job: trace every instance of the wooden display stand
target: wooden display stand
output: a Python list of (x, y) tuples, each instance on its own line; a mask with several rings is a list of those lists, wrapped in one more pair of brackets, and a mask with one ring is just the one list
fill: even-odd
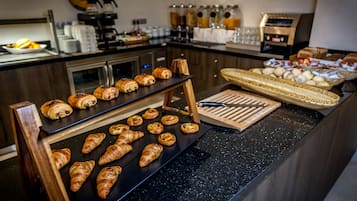
[[(105, 119), (118, 114), (124, 110), (128, 106), (134, 106), (142, 102), (141, 100), (126, 106), (109, 112), (50, 136), (48, 136), (45, 132), (40, 130), (42, 123), (38, 112), (35, 105), (29, 102), (23, 102), (16, 104), (10, 106), (10, 115), (12, 124), (12, 128), (17, 149), (17, 153), (20, 165), (20, 169), (29, 200), (44, 200), (59, 201), (70, 200), (62, 180), (60, 173), (56, 168), (52, 158), (51, 143), (68, 138), (73, 133), (77, 132), (86, 127), (100, 122)], [(186, 102), (193, 121), (199, 124), (199, 115), (196, 106), (196, 102), (191, 80), (189, 79), (182, 83), (158, 93), (165, 93), (163, 107), (169, 107), (172, 97), (172, 91), (178, 87), (182, 87), (184, 92)], [(186, 60), (180, 59), (174, 59), (171, 67), (173, 72), (178, 72), (184, 75), (189, 75), (189, 72)], [(148, 98), (158, 94), (151, 94)]]

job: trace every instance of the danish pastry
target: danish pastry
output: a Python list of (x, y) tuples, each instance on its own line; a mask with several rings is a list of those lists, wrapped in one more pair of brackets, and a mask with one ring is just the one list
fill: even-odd
[(109, 129), (109, 133), (112, 135), (118, 135), (124, 132), (125, 131), (130, 130), (130, 126), (125, 124), (114, 124), (116, 125), (112, 125)]
[(82, 152), (83, 154), (87, 154), (91, 152), (102, 143), (106, 136), (106, 134), (104, 133), (96, 133), (92, 134), (89, 134), (85, 139), (85, 141), (82, 147), (81, 153)]
[(152, 143), (145, 146), (140, 157), (139, 161), (139, 165), (140, 167), (144, 167), (148, 165), (154, 161), (155, 160), (159, 158), (163, 150), (163, 146), (159, 144)]
[(164, 128), (164, 126), (159, 122), (154, 122), (147, 125), (147, 130), (152, 134), (159, 134), (163, 132)]
[(170, 69), (163, 67), (157, 67), (159, 68), (155, 68), (152, 73), (152, 74), (155, 78), (162, 79), (170, 79), (172, 76), (172, 71)]
[(109, 167), (105, 167), (102, 169), (101, 169), (96, 178), (97, 188), (97, 192), (99, 197), (103, 199), (106, 199), (112, 187), (116, 182), (118, 178), (122, 171), (122, 168), (119, 166), (113, 166)]
[(119, 89), (115, 88), (117, 87), (105, 86), (99, 86), (94, 90), (93, 95), (97, 98), (102, 100), (106, 100), (107, 101), (112, 100), (118, 97), (119, 93)]
[(96, 105), (97, 101), (97, 99), (94, 95), (82, 93), (77, 93), (70, 96), (69, 95), (68, 102), (72, 107), (80, 109), (85, 109), (93, 106)]
[(120, 92), (124, 93), (128, 93), (133, 92), (137, 90), (138, 90), (139, 86), (137, 82), (135, 80), (129, 79), (121, 79), (116, 82), (115, 87), (119, 89)]
[(130, 126), (141, 126), (139, 125), (143, 124), (143, 118), (141, 116), (137, 115), (134, 115), (130, 117), (127, 119), (127, 124)]
[(140, 131), (127, 130), (125, 131), (119, 135), (115, 143), (118, 144), (129, 144), (143, 137), (144, 137), (144, 132)]
[(164, 115), (161, 119), (161, 123), (164, 125), (173, 125), (179, 122), (179, 117), (176, 115)]
[(114, 144), (109, 146), (108, 146), (105, 152), (99, 159), (98, 163), (99, 165), (103, 165), (119, 159), (121, 158), (128, 153), (133, 149), (131, 145), (127, 144)]
[(199, 125), (195, 123), (183, 123), (182, 125), (181, 123), (180, 130), (185, 134), (190, 134), (197, 133), (199, 130)]
[(48, 101), (41, 105), (40, 109), (42, 114), (47, 118), (54, 120), (66, 117), (72, 114), (73, 110), (71, 106), (63, 101), (58, 99), (54, 99), (56, 100), (52, 100)]
[(91, 173), (95, 165), (95, 161), (93, 160), (89, 160), (91, 161), (78, 162), (78, 161), (73, 164), (70, 168), (69, 170), (70, 178), (70, 188), (72, 192), (77, 192), (82, 186), (88, 177)]
[(149, 86), (155, 84), (156, 80), (154, 76), (153, 75), (145, 74), (142, 74), (135, 76), (134, 80), (141, 86)]
[(168, 146), (169, 146), (173, 145), (176, 141), (176, 136), (174, 134), (167, 132), (163, 133), (158, 136), (158, 142), (163, 145)]
[(52, 150), (52, 157), (55, 163), (55, 165), (58, 170), (62, 168), (64, 166), (70, 162), (71, 156), (71, 150), (68, 148), (64, 148), (62, 149), (56, 149)]
[(151, 109), (146, 110), (142, 115), (143, 118), (147, 120), (154, 119), (159, 116), (159, 112), (158, 110), (154, 108), (149, 108)]

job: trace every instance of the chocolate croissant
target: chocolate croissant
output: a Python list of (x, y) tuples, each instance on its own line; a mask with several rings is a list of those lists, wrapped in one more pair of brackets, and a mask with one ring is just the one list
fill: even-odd
[(127, 130), (125, 131), (119, 135), (115, 143), (118, 144), (129, 144), (143, 137), (144, 137), (144, 132), (140, 131)]
[(96, 133), (92, 134), (89, 134), (86, 138), (81, 151), (83, 154), (87, 154), (91, 152), (102, 143), (103, 140), (105, 139), (106, 135), (105, 133)]
[(152, 75), (145, 74), (142, 74), (135, 76), (134, 80), (141, 86), (149, 86), (155, 84), (156, 80), (154, 76)]
[(62, 168), (64, 166), (70, 162), (71, 156), (71, 150), (68, 148), (64, 148), (62, 149), (56, 149), (52, 150), (52, 157), (55, 163), (55, 165), (58, 170)]
[(131, 145), (127, 144), (114, 144), (109, 146), (108, 146), (105, 153), (100, 157), (98, 163), (99, 165), (103, 165), (119, 159), (121, 158), (128, 153), (133, 149)]
[(66, 117), (72, 114), (73, 110), (71, 106), (63, 101), (58, 99), (54, 99), (56, 100), (52, 100), (48, 101), (41, 105), (40, 109), (42, 114), (47, 118), (54, 120)]
[(83, 93), (77, 93), (70, 96), (69, 95), (68, 102), (72, 107), (80, 109), (85, 109), (93, 106), (96, 105), (97, 101), (97, 99), (94, 95)]
[(116, 82), (115, 87), (119, 89), (120, 92), (124, 93), (128, 93), (133, 92), (137, 90), (138, 90), (139, 86), (137, 82), (135, 80), (129, 79), (120, 79), (120, 80)]
[(157, 67), (159, 68), (155, 68), (152, 73), (152, 74), (155, 78), (162, 79), (170, 79), (172, 76), (172, 71), (170, 69), (163, 67)]
[(115, 88), (117, 87), (105, 86), (99, 86), (94, 90), (93, 95), (97, 98), (101, 100), (105, 100), (107, 101), (112, 100), (118, 97), (119, 93), (119, 89)]
[(140, 167), (144, 167), (148, 165), (158, 158), (159, 158), (163, 150), (163, 146), (159, 144), (155, 144), (153, 143), (145, 146), (140, 157), (139, 164)]
[(97, 192), (99, 197), (103, 199), (106, 199), (112, 187), (118, 179), (119, 175), (121, 174), (122, 168), (119, 166), (112, 166), (110, 167), (104, 167), (98, 174), (96, 179), (97, 187)]
[(88, 177), (91, 173), (95, 165), (95, 161), (93, 160), (89, 160), (91, 161), (77, 162), (79, 161), (76, 162), (70, 167), (69, 172), (71, 180), (70, 181), (70, 188), (72, 192), (77, 192), (82, 186)]

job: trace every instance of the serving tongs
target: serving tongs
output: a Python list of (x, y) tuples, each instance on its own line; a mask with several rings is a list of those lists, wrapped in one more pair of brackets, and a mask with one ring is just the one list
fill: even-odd
[(197, 103), (197, 106), (200, 107), (264, 107), (266, 106), (262, 104), (252, 103), (233, 103), (215, 102), (204, 101)]

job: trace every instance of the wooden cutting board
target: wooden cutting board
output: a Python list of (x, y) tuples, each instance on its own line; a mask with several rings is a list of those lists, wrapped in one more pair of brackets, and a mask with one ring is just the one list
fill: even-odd
[(281, 106), (280, 102), (275, 101), (244, 91), (230, 90), (226, 90), (200, 101), (218, 102), (222, 102), (228, 104), (258, 104), (263, 106), (261, 107), (250, 107), (246, 106), (240, 107), (226, 107), (222, 106), (218, 107), (198, 107), (198, 111), (203, 121), (210, 123), (215, 124), (226, 127), (234, 128), (242, 131), (258, 121), (273, 111)]

